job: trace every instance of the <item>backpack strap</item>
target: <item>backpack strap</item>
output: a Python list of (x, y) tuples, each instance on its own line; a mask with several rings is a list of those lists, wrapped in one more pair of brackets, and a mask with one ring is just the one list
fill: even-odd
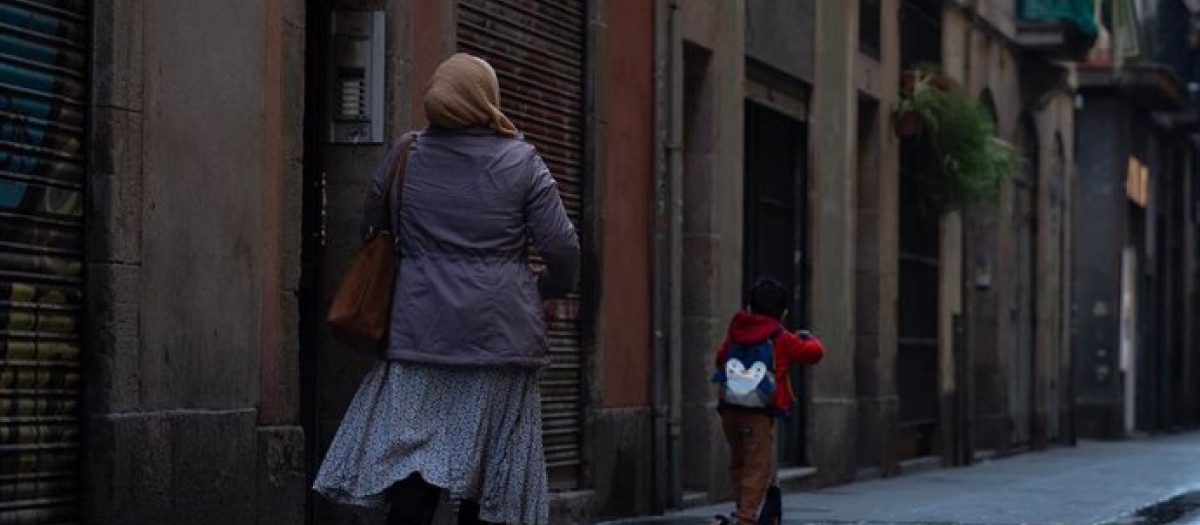
[(777, 361), (776, 355), (777, 355), (775, 343), (778, 338), (785, 331), (781, 326), (778, 330), (771, 334), (768, 338), (771, 343), (772, 347), (772, 364), (771, 364), (773, 373), (778, 370)]
[[(772, 343), (772, 372), (777, 372), (778, 370), (776, 349), (775, 344), (775, 340), (785, 331), (782, 327), (769, 337)], [(791, 380), (790, 374), (784, 374), (784, 380), (789, 396), (793, 402), (797, 401), (796, 393)]]

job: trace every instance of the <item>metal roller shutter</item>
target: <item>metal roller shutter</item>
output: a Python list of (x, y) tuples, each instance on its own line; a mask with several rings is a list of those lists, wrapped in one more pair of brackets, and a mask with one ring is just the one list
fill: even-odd
[(85, 94), (88, 50), (86, 0), (0, 0), (0, 524), (61, 524), (78, 522), (76, 475), (79, 462), (80, 317), (82, 309)]
[[(501, 84), (503, 110), (538, 149), (556, 178), (569, 215), (578, 227), (582, 215), (584, 99), (585, 0), (459, 0), (457, 35), (460, 50), (486, 58), (496, 70)], [(558, 303), (548, 323), (552, 364), (542, 381), (545, 451), (552, 488), (565, 489), (577, 486), (582, 458), (582, 343), (578, 296)]]

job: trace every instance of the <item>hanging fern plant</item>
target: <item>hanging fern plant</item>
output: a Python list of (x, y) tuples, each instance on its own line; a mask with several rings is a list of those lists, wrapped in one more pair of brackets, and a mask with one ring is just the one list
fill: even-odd
[(920, 142), (922, 153), (933, 157), (932, 169), (923, 174), (924, 193), (938, 211), (951, 211), (996, 201), (1005, 182), (1019, 166), (1019, 157), (1013, 146), (995, 135), (995, 124), (986, 109), (963, 90), (927, 71), (919, 70), (906, 73), (905, 86), (896, 110), (897, 132)]

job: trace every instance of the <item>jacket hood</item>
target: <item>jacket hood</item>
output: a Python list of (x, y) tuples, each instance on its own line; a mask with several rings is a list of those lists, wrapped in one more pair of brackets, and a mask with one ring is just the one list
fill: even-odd
[(732, 341), (739, 344), (753, 344), (761, 342), (771, 337), (783, 329), (780, 320), (775, 318), (753, 314), (745, 310), (737, 312), (731, 321), (729, 329), (729, 335)]

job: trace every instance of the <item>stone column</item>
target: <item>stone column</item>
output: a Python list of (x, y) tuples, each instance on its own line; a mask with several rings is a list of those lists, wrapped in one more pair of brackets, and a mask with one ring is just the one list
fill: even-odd
[(809, 454), (818, 470), (819, 483), (849, 480), (855, 472), (854, 448), (851, 444), (856, 438), (857, 407), (854, 372), (855, 341), (853, 337), (855, 236), (853, 212), (857, 150), (857, 115), (858, 93), (855, 72), (858, 56), (858, 0), (816, 3), (814, 86), (813, 101), (813, 185), (814, 201), (812, 233), (813, 263), (812, 317), (814, 329), (820, 333), (828, 351), (825, 361), (812, 373), (811, 416), (809, 420)]
[(872, 96), (871, 115), (859, 115), (860, 155), (856, 194), (857, 224), (856, 320), (855, 387), (858, 397), (858, 440), (856, 468), (877, 468), (882, 475), (893, 474), (897, 468), (894, 447), (898, 408), (895, 380), (895, 363), (897, 348), (897, 322), (899, 235), (899, 140), (894, 131), (892, 113), (899, 94), (899, 0), (884, 0), (881, 7), (881, 50), (878, 62), (860, 56), (860, 62), (867, 62), (859, 76), (868, 76)]

